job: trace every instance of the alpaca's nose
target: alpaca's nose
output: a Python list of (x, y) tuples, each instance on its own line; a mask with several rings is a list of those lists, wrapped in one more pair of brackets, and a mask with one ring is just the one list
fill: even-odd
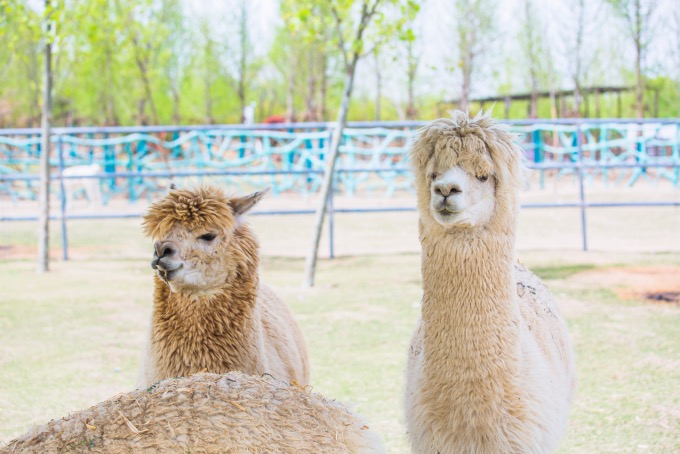
[(437, 182), (434, 186), (434, 193), (446, 197), (452, 194), (457, 194), (462, 192), (461, 186), (457, 183), (447, 182)]
[(154, 245), (155, 251), (158, 258), (169, 257), (174, 256), (177, 252), (177, 248), (170, 242), (156, 242)]
[(175, 245), (170, 242), (162, 242), (158, 241), (154, 243), (154, 254), (153, 259), (150, 266), (154, 269), (158, 269), (160, 267), (165, 268), (165, 265), (159, 262), (163, 258), (171, 258), (175, 256), (178, 251)]

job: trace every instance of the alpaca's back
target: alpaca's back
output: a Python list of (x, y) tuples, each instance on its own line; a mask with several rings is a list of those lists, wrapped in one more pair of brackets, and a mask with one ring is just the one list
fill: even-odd
[(297, 382), (303, 386), (309, 383), (309, 368), (306, 344), (298, 325), (295, 320), (291, 311), (285, 303), (267, 286), (261, 283), (259, 287), (256, 306), (261, 324), (263, 344), (262, 359), (267, 366), (270, 373), (278, 378), (294, 377)]
[(528, 412), (527, 419), (534, 419), (528, 415), (534, 412), (535, 422), (536, 427), (543, 427), (543, 451), (548, 452), (554, 450), (564, 434), (571, 400), (575, 385), (575, 377), (573, 353), (566, 324), (551, 293), (538, 277), (522, 265), (516, 265), (514, 271), (522, 328), (521, 341), (523, 368), (520, 380), (523, 380), (528, 391), (532, 404), (527, 407)]
[(0, 449), (0, 453), (135, 453), (140, 452), (245, 453), (266, 452), (289, 453), (370, 453), (381, 452), (377, 435), (368, 429), (363, 420), (349, 412), (343, 405), (301, 387), (293, 386), (269, 377), (249, 376), (235, 371), (224, 375), (198, 374), (189, 377), (165, 380), (148, 389), (119, 394), (91, 408), (79, 411), (36, 428)]
[(571, 382), (573, 391), (574, 373), (574, 365), (570, 339), (564, 319), (554, 298), (548, 289), (536, 275), (522, 265), (515, 265), (514, 271), (522, 318), (545, 359), (554, 369), (555, 374)]

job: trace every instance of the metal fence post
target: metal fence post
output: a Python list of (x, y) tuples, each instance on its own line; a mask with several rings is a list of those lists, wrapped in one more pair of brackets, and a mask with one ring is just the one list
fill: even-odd
[(327, 207), (327, 211), (329, 220), (329, 255), (330, 259), (334, 259), (334, 193), (334, 177), (332, 177), (331, 180), (328, 198), (329, 198)]
[[(542, 137), (542, 129), (535, 129), (532, 133), (532, 141), (534, 153), (534, 163), (542, 163), (544, 160), (543, 146)], [(539, 185), (540, 189), (545, 189), (545, 171), (539, 170), (540, 174)]]
[(61, 135), (58, 135), (57, 143), (58, 155), (58, 167), (59, 173), (60, 193), (61, 229), (62, 243), (63, 261), (69, 261), (68, 250), (68, 238), (66, 218), (67, 211), (66, 202), (66, 194), (63, 175), (64, 167), (63, 144)]
[[(329, 258), (334, 260), (334, 191), (335, 175), (332, 175), (331, 178), (329, 192), (329, 202), (327, 206), (327, 210), (329, 221)], [(328, 138), (325, 145), (330, 146), (332, 141), (332, 132), (333, 126), (328, 127)], [(325, 157), (325, 153), (319, 157)], [(320, 147), (322, 150), (326, 147)]]
[(581, 122), (579, 121), (576, 125), (576, 138), (578, 159), (577, 162), (577, 168), (579, 184), (579, 203), (581, 215), (582, 248), (583, 252), (588, 250), (587, 241), (587, 233), (586, 210), (585, 196), (583, 176), (583, 152), (581, 136)]

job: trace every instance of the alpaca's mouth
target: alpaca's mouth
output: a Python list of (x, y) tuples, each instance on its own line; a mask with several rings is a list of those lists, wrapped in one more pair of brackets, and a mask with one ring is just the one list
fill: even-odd
[(446, 206), (436, 211), (438, 214), (442, 216), (447, 216), (456, 215), (462, 213), (463, 210), (457, 209), (453, 207)]
[(183, 265), (181, 264), (177, 268), (169, 270), (164, 268), (160, 263), (157, 266), (157, 270), (159, 277), (167, 283), (175, 276), (177, 272), (183, 268)]

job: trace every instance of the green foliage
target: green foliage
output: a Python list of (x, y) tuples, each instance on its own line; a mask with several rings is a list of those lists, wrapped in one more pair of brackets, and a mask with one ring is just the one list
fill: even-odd
[[(253, 30), (239, 28), (239, 8), (250, 3), (243, 0), (229, 0), (228, 13), (214, 13), (225, 17), (188, 16), (186, 0), (51, 0), (45, 9), (44, 1), (0, 0), (0, 127), (38, 126), (42, 99), (42, 47), (47, 40), (52, 41), (54, 60), (54, 125), (127, 125), (149, 123), (174, 123), (233, 122), (241, 120), (241, 95), (245, 104), (257, 102), (256, 121), (271, 115), (287, 115), (296, 120), (330, 120), (341, 102), (344, 77), (352, 61), (371, 53), (368, 69), (387, 63), (400, 74), (385, 73), (389, 78), (409, 79), (411, 89), (427, 83), (419, 72), (420, 58), (424, 52), (413, 24), (424, 2), (415, 0), (279, 0), (280, 21), (267, 53), (253, 54)], [(515, 93), (526, 90), (526, 82), (517, 87), (519, 71), (527, 72), (532, 61), (541, 89), (560, 85), (557, 74), (564, 69), (551, 67), (553, 59), (540, 34), (520, 33), (517, 37), (525, 50), (525, 56), (508, 56), (507, 62), (490, 71), (501, 93)], [(494, 0), (456, 0), (461, 9), (459, 30), (452, 30), (448, 38), (454, 43), (458, 35), (471, 46), (485, 43), (478, 34), (492, 25)], [(661, 71), (656, 80), (647, 71), (645, 98), (646, 114), (651, 117), (655, 111), (654, 90), (658, 90), (658, 115), (675, 116), (680, 110), (677, 104), (678, 86)], [(419, 118), (426, 119), (445, 114), (441, 94), (429, 92), (415, 98)], [(372, 93), (367, 92), (350, 111), (350, 120), (373, 119)], [(383, 99), (382, 119), (396, 119), (405, 112), (405, 106), (392, 106), (389, 99)], [(616, 97), (602, 97), (601, 116), (617, 116)], [(633, 94), (622, 95), (623, 116), (635, 115)], [(511, 116), (521, 118), (528, 114), (524, 103), (512, 103)], [(551, 116), (547, 99), (538, 103), (539, 116)], [(367, 23), (360, 24), (362, 8), (376, 9)], [(451, 68), (454, 72), (464, 65), (464, 58), (459, 58)], [(592, 96), (588, 101), (591, 116), (595, 114)], [(365, 26), (361, 39), (356, 39), (360, 26)], [(44, 25), (47, 17), (51, 26), (48, 34)], [(607, 65), (599, 57), (594, 64)], [(505, 112), (499, 105), (495, 114)], [(247, 50), (243, 60), (241, 49)]]

